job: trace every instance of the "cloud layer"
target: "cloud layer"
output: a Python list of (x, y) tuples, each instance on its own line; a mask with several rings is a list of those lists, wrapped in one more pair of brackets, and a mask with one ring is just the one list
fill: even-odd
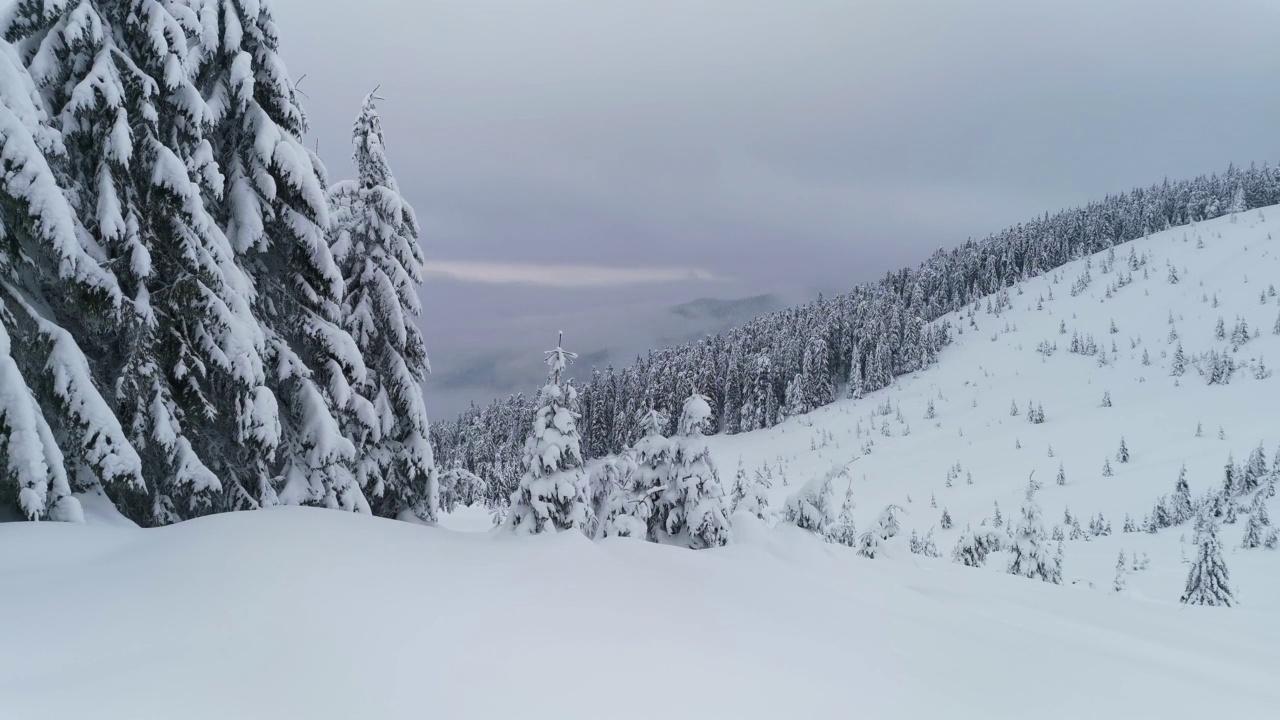
[(1280, 4), (1263, 0), (1082, 0), (1056, 4), (1017, 0), (802, 0), (539, 0), (275, 0), (285, 58), (295, 79), (304, 73), (312, 131), (335, 179), (349, 174), (349, 131), (361, 97), (379, 82), (389, 153), (401, 187), (424, 223), (424, 251), (434, 261), (425, 327), (436, 368), (444, 372), (468, 361), (458, 348), (478, 340), (520, 353), (531, 304), (590, 352), (592, 339), (569, 324), (575, 306), (606, 302), (620, 327), (634, 324), (638, 314), (707, 294), (722, 297), (842, 290), (970, 238), (1133, 186), (1223, 169), (1229, 163), (1278, 159), (1280, 53), (1275, 50)]
[(427, 274), (465, 282), (496, 284), (518, 284), (560, 288), (603, 288), (662, 283), (697, 281), (716, 281), (722, 279), (707, 271), (695, 268), (663, 267), (619, 267), (566, 264), (509, 263), (474, 261), (441, 261), (431, 260), (426, 263)]

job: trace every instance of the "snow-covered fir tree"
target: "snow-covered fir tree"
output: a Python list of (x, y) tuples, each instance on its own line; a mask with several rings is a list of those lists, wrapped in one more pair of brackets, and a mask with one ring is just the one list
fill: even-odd
[(704, 437), (713, 420), (711, 407), (707, 398), (695, 392), (684, 403), (676, 435), (673, 439), (670, 466), (666, 489), (660, 494), (653, 518), (660, 522), (661, 541), (698, 549), (722, 546), (730, 540), (727, 499)]
[[(835, 464), (825, 472), (810, 479), (788, 498), (782, 512), (782, 519), (786, 522), (822, 535), (827, 533), (829, 528), (836, 520), (843, 507), (837, 504), (834, 487), (835, 481), (847, 477), (847, 464)], [(851, 494), (846, 493), (845, 501), (851, 503), (852, 499)]]
[(511, 498), (507, 526), (519, 533), (529, 534), (586, 527), (588, 522), (587, 476), (583, 466), (575, 413), (570, 409), (575, 391), (572, 385), (565, 383), (563, 376), (568, 364), (577, 355), (565, 350), (560, 343), (556, 348), (545, 353), (550, 377), (539, 395), (539, 405), (532, 428), (526, 440), (522, 462), (524, 470), (519, 487)]
[(857, 540), (856, 530), (852, 515), (853, 504), (852, 489), (851, 483), (846, 492), (837, 519), (827, 528), (826, 537), (829, 542), (842, 545), (846, 547), (855, 547)]
[[(609, 488), (605, 507), (599, 519), (601, 537), (621, 536), (656, 539), (657, 527), (652, 523), (653, 510), (657, 494), (664, 490), (670, 471), (671, 442), (661, 433), (667, 422), (666, 417), (654, 408), (642, 413), (640, 424), (644, 435), (633, 447), (626, 450), (618, 457), (619, 470), (616, 480)], [(744, 491), (744, 499), (752, 496)]]
[(970, 526), (966, 526), (952, 551), (952, 560), (960, 564), (971, 567), (980, 567), (984, 565), (988, 554), (1000, 548), (999, 536), (984, 524), (975, 530)]
[(874, 530), (865, 532), (859, 537), (857, 551), (860, 556), (870, 559), (874, 559), (880, 552), (882, 543), (882, 539), (880, 533)]
[(878, 517), (876, 527), (881, 539), (888, 540), (898, 535), (901, 529), (901, 525), (898, 516), (903, 510), (896, 505), (890, 504), (884, 508)]
[(735, 510), (749, 513), (756, 516), (760, 520), (765, 520), (769, 515), (769, 501), (767, 491), (772, 485), (763, 474), (758, 474), (752, 478), (742, 499)]
[(80, 343), (98, 342), (93, 325), (117, 327), (130, 310), (115, 277), (98, 263), (103, 259), (86, 235), (57, 173), (68, 160), (60, 135), (50, 126), (39, 95), (15, 48), (0, 39), (0, 156), (5, 170), (0, 175), (0, 389), (0, 503), (12, 504), (28, 519), (82, 520), (81, 506), (71, 492), (104, 488), (117, 498), (142, 495), (145, 489), (141, 461), (111, 407), (99, 392)]
[[(355, 445), (355, 484), (331, 483), (326, 490), (324, 504), (358, 510), (366, 497), (386, 517), (406, 513), (425, 521), (436, 519), (436, 474), (422, 384), (430, 370), (426, 347), (416, 321), (422, 310), (416, 288), (423, 280), (423, 257), (418, 242), (419, 228), (415, 213), (402, 196), (390, 168), (381, 121), (375, 103), (379, 98), (372, 93), (366, 96), (352, 130), (356, 179), (335, 184), (330, 191), (332, 215), (332, 253), (345, 282), (341, 310), (342, 326), (349, 332), (365, 364), (365, 376), (352, 388), (334, 387), (335, 407), (349, 409), (340, 413), (346, 435)], [(341, 378), (344, 374), (336, 368), (330, 377)]]
[(1040, 486), (1032, 479), (1029, 483), (1021, 515), (1010, 550), (1011, 554), (1008, 569), (1010, 574), (1056, 583), (1060, 582), (1061, 569), (1060, 564), (1050, 551), (1041, 516), (1041, 511), (1034, 495)]
[(190, 80), (194, 70), (188, 32), (171, 5), (153, 0), (113, 3), (19, 4), (3, 34), (25, 42), (48, 108), (59, 118), (70, 156), (67, 174), (84, 228), (103, 249), (103, 261), (117, 277), (132, 311), (121, 330), (101, 338), (100, 380), (139, 453), (152, 491), (149, 502), (117, 502), (126, 513), (143, 524), (165, 523), (218, 510), (274, 504), (276, 494), (263, 462), (275, 452), (279, 434), (275, 399), (265, 386), (264, 335), (250, 309), (251, 286), (235, 262), (233, 249), (206, 207), (212, 157), (202, 136), (210, 111)]
[(1263, 510), (1260, 514), (1256, 507), (1251, 511), (1245, 524), (1244, 530), (1241, 542), (1241, 547), (1245, 549), (1254, 549), (1262, 546), (1265, 540), (1266, 526), (1264, 523), (1265, 515), (1265, 505)]
[[(191, 76), (208, 109), (205, 140), (184, 158), (198, 167), (213, 167), (200, 161), (208, 155), (217, 164), (207, 205), (218, 226), (222, 227), (251, 286), (252, 307), (265, 335), (266, 378), (279, 410), (278, 448), (260, 472), (274, 479), (282, 502), (332, 506), (355, 501), (351, 477), (355, 448), (339, 421), (346, 413), (361, 417), (360, 408), (348, 405), (357, 395), (351, 388), (365, 380), (365, 365), (358, 347), (342, 325), (343, 276), (330, 251), (328, 234), (330, 219), (324, 167), (301, 142), (308, 124), (279, 48), (279, 33), (269, 0), (173, 0), (189, 6), (198, 22), (192, 50)], [(261, 505), (273, 501), (264, 487), (254, 499)], [(417, 514), (428, 515), (421, 498), (413, 497)]]
[(1229, 606), (1234, 604), (1235, 600), (1233, 592), (1229, 584), (1229, 573), (1222, 555), (1221, 545), (1218, 538), (1218, 526), (1216, 520), (1211, 513), (1201, 513), (1197, 518), (1195, 538), (1196, 554), (1191, 563), (1184, 592), (1179, 600), (1185, 604), (1219, 606)]

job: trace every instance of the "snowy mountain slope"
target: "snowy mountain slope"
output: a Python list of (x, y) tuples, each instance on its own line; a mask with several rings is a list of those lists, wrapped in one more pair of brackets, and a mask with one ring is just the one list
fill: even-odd
[[(944, 317), (960, 330), (937, 364), (860, 400), (843, 400), (764, 431), (712, 438), (712, 449), (724, 475), (731, 478), (740, 459), (746, 472), (773, 475), (775, 508), (803, 481), (850, 459), (857, 527), (865, 530), (888, 503), (903, 507), (905, 531), (933, 532), (939, 550), (947, 557), (964, 527), (991, 517), (997, 502), (1006, 521), (1016, 519), (1031, 473), (1044, 486), (1038, 495), (1048, 530), (1070, 510), (1087, 532), (1088, 520), (1101, 511), (1115, 532), (1107, 537), (1066, 543), (1064, 573), (1068, 581), (1084, 579), (1109, 592), (1119, 551), (1147, 553), (1150, 567), (1129, 577), (1126, 594), (1165, 603), (1178, 601), (1186, 576), (1181, 539), (1192, 540), (1190, 523), (1151, 535), (1122, 533), (1126, 512), (1140, 525), (1160, 495), (1171, 493), (1184, 462), (1193, 496), (1221, 488), (1228, 455), (1241, 464), (1261, 441), (1270, 465), (1280, 450), (1280, 378), (1254, 379), (1257, 368), (1268, 356), (1280, 363), (1280, 336), (1274, 335), (1280, 304), (1271, 285), (1280, 281), (1280, 206), (1170, 230), (1114, 247), (1115, 267), (1107, 272), (1105, 251), (1008, 290), (1010, 306), (997, 315), (989, 297), (981, 300), (970, 327), (968, 311)], [(1242, 604), (1280, 612), (1280, 552), (1235, 550), (1244, 528), (1244, 514), (1237, 524), (1223, 526), (1220, 536), (1231, 553), (1226, 557)], [(1227, 385), (1208, 385), (1190, 360), (1182, 378), (1169, 375), (1178, 343), (1189, 359), (1211, 350), (1231, 355), (1238, 368)], [(1107, 364), (1100, 367), (1097, 357), (1068, 352), (1075, 333), (1106, 349)], [(1230, 335), (1239, 317), (1260, 334), (1233, 351)], [(1045, 423), (1031, 425), (1026, 414), (1030, 400), (1044, 407)], [(1092, 280), (1079, 295), (1070, 292), (1088, 265)], [(1132, 457), (1125, 465), (1115, 458), (1122, 437)], [(955, 523), (950, 531), (939, 527), (944, 507)], [(1004, 572), (1003, 558), (996, 557), (983, 571)], [(1145, 267), (1129, 271), (1129, 253), (1145, 260)], [(1218, 318), (1223, 318), (1227, 340), (1214, 339)], [(1058, 347), (1049, 357), (1036, 350), (1043, 341)], [(947, 488), (948, 471), (958, 463), (962, 470)], [(1067, 480), (1063, 487), (1054, 483), (1060, 464)], [(1118, 289), (1113, 286), (1131, 271), (1132, 283)], [(1170, 283), (1169, 264), (1175, 268), (1179, 282)], [(887, 416), (876, 412), (888, 403), (893, 408)], [(926, 420), (930, 400), (937, 417)], [(1102, 474), (1108, 461), (1115, 475)], [(1113, 406), (1101, 407), (1108, 392)]]
[(0, 717), (33, 720), (52, 718), (145, 719), (513, 717), (539, 718), (832, 717), (909, 718), (1016, 718), (1264, 716), (1280, 704), (1275, 678), (1280, 632), (1274, 615), (1246, 608), (1229, 610), (1131, 602), (1088, 591), (987, 573), (912, 555), (872, 562), (787, 525), (770, 530), (741, 515), (735, 545), (702, 553), (621, 538), (593, 543), (575, 532), (534, 537), (456, 532), (314, 509), (292, 508), (220, 515), (153, 530), (48, 523), (0, 525), (0, 558), (0, 617)]
[[(109, 502), (82, 497), (89, 524), (0, 523), (0, 698), (0, 718), (169, 718), (670, 717), (785, 717), (809, 714), (887, 718), (1270, 717), (1280, 705), (1280, 551), (1237, 549), (1244, 521), (1221, 529), (1239, 606), (1211, 608), (1180, 605), (1191, 530), (1187, 524), (1150, 534), (1121, 532), (1126, 512), (1140, 522), (1160, 495), (1171, 492), (1183, 462), (1195, 495), (1219, 487), (1229, 452), (1240, 462), (1262, 440), (1269, 465), (1280, 438), (1280, 380), (1253, 376), (1262, 355), (1280, 356), (1280, 339), (1270, 333), (1280, 308), (1268, 285), (1280, 279), (1280, 246), (1268, 236), (1277, 207), (1146, 237), (1116, 248), (1115, 269), (1105, 271), (1106, 252), (1009, 291), (1010, 308), (949, 317), (958, 332), (937, 365), (864, 399), (841, 401), (766, 431), (708, 438), (724, 480), (731, 483), (740, 457), (746, 473), (773, 475), (773, 509), (803, 482), (850, 460), (856, 523), (864, 531), (887, 503), (902, 505), (905, 530), (872, 561), (787, 524), (767, 527), (744, 512), (734, 516), (733, 542), (719, 550), (693, 551), (626, 539), (591, 542), (576, 531), (530, 538), (492, 532), (484, 510), (464, 507), (436, 528), (303, 508), (221, 514), (150, 531), (126, 526)], [(981, 569), (962, 567), (946, 557), (965, 523), (979, 524), (999, 504), (1006, 521), (1015, 519), (1031, 472), (1045, 484), (1038, 496), (1050, 526), (1069, 508), (1082, 522), (1102, 511), (1115, 530), (1109, 537), (1065, 542), (1065, 586), (1008, 576), (999, 552)], [(1241, 367), (1227, 385), (1207, 385), (1191, 363), (1180, 379), (1168, 374), (1178, 342), (1190, 358), (1211, 349), (1230, 354)], [(1263, 332), (1234, 351), (1214, 334), (1220, 314), (1228, 336), (1238, 314)], [(1119, 550), (1147, 558), (1147, 569), (1128, 571), (1123, 593), (1110, 590)], [(932, 528), (942, 559), (910, 554), (904, 535)], [(1073, 332), (1106, 348), (1108, 361), (1067, 351)], [(1146, 264), (1109, 298), (1131, 251)], [(1028, 423), (1028, 400), (1044, 408), (1044, 424)], [(1088, 264), (1092, 281), (1078, 296), (1070, 292)], [(956, 523), (950, 531), (936, 527), (944, 506)], [(1132, 455), (1127, 464), (1114, 457), (1122, 436)], [(1043, 340), (1059, 348), (1048, 358), (1035, 349)], [(1053, 482), (1061, 462), (1067, 483)]]

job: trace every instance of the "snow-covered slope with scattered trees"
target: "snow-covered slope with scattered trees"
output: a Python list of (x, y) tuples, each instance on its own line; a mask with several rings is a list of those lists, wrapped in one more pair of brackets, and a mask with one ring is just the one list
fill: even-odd
[[(946, 559), (967, 535), (995, 531), (1002, 541), (1016, 534), (1029, 483), (1033, 480), (1048, 552), (1054, 554), (1062, 535), (1062, 580), (1109, 592), (1115, 583), (1118, 556), (1126, 556), (1122, 596), (1158, 603), (1177, 603), (1185, 589), (1190, 563), (1198, 553), (1194, 508), (1220, 500), (1228, 506), (1213, 513), (1236, 604), (1280, 614), (1280, 552), (1269, 520), (1280, 508), (1270, 492), (1280, 472), (1280, 387), (1267, 358), (1280, 358), (1280, 207), (1267, 207), (1161, 232), (1081, 258), (1045, 275), (976, 301), (939, 321), (953, 324), (953, 337), (936, 364), (859, 399), (844, 399), (766, 430), (711, 439), (719, 466), (738, 473), (750, 484), (763, 477), (772, 503), (782, 503), (805, 482), (847, 462), (848, 479), (835, 482), (837, 496), (852, 488), (854, 527), (873, 528), (885, 507), (896, 504), (904, 536), (928, 537)], [(982, 571), (1004, 573), (1011, 558), (1005, 552), (988, 558)]]

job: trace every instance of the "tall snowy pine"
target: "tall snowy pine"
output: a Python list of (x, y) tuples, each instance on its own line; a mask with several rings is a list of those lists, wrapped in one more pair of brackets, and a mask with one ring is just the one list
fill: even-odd
[(332, 252), (345, 280), (345, 296), (342, 304), (343, 326), (350, 333), (365, 361), (366, 375), (347, 404), (353, 411), (344, 414), (344, 424), (356, 447), (356, 480), (381, 515), (392, 516), (406, 511), (423, 520), (436, 519), (436, 470), (429, 439), (429, 427), (421, 385), (430, 368), (423, 338), (414, 320), (422, 313), (416, 290), (423, 277), (423, 258), (418, 243), (419, 228), (414, 213), (400, 193), (387, 161), (381, 123), (372, 93), (366, 97), (352, 131), (357, 180), (339, 183), (331, 189), (334, 239)]
[(533, 426), (525, 442), (523, 461), (524, 470), (518, 488), (511, 498), (507, 525), (516, 532), (528, 534), (587, 527), (588, 511), (587, 492), (588, 478), (584, 469), (575, 414), (570, 408), (576, 392), (571, 384), (564, 383), (562, 377), (568, 363), (576, 354), (566, 351), (559, 345), (547, 353), (546, 361), (550, 369), (549, 380), (540, 393)]
[[(328, 204), (322, 165), (301, 143), (307, 122), (279, 50), (277, 31), (269, 0), (180, 0), (196, 12), (200, 30), (193, 52), (194, 81), (209, 107), (208, 151), (223, 180), (211, 204), (214, 217), (225, 230), (239, 262), (252, 284), (254, 311), (264, 329), (268, 385), (279, 403), (280, 433), (277, 452), (267, 458), (282, 502), (359, 509), (351, 467), (356, 451), (337, 420), (344, 413), (358, 414), (351, 385), (365, 380), (365, 368), (359, 349), (340, 323), (344, 282), (327, 244)], [(187, 157), (189, 164), (200, 165), (204, 150)], [(274, 500), (265, 490), (259, 502)]]
[(13, 10), (4, 30), (5, 37), (22, 43), (47, 107), (58, 120), (69, 159), (66, 170), (78, 216), (126, 295), (129, 311), (122, 326), (98, 337), (97, 374), (142, 461), (152, 492), (149, 499), (115, 497), (122, 510), (141, 523), (166, 523), (211, 512), (272, 502), (275, 494), (256, 459), (273, 453), (279, 432), (274, 398), (264, 385), (263, 335), (246, 299), (252, 292), (224, 235), (206, 209), (204, 196), (186, 161), (210, 155), (200, 137), (210, 113), (190, 79), (189, 32), (160, 0), (130, 0), (118, 2), (22, 3)]
[(88, 361), (69, 328), (77, 329), (83, 342), (90, 326), (96, 334), (119, 323), (127, 309), (115, 278), (100, 266), (103, 251), (82, 228), (50, 163), (66, 163), (66, 153), (58, 134), (48, 125), (41, 99), (15, 48), (0, 39), (0, 369), (0, 504), (13, 505), (28, 519), (82, 520), (80, 505), (71, 492), (105, 488), (114, 494), (129, 492), (139, 495), (144, 488), (141, 462), (112, 411), (95, 386)]

